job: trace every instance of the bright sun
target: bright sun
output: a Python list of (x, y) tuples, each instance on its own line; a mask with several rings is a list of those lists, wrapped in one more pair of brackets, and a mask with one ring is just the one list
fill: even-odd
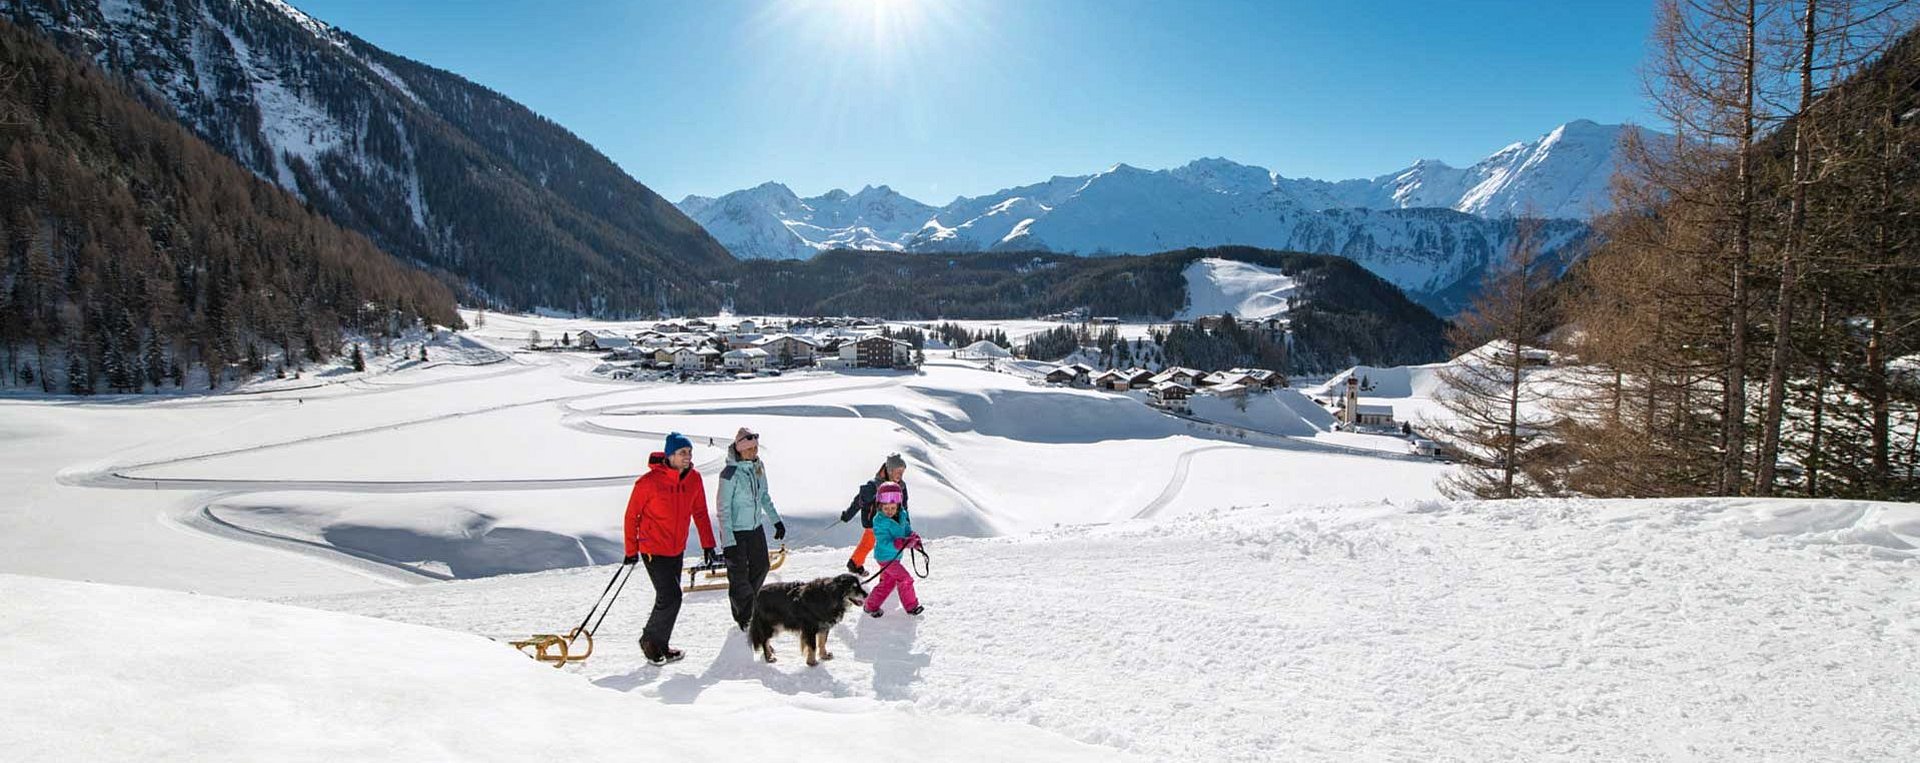
[(879, 51), (891, 52), (910, 42), (919, 31), (932, 0), (827, 0), (824, 4), (840, 17), (840, 22), (846, 26), (850, 37), (862, 31), (869, 44)]

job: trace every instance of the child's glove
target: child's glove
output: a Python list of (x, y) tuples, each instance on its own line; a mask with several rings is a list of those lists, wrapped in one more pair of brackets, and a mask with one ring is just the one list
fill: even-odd
[(892, 544), (895, 550), (903, 550), (908, 547), (910, 542), (908, 538), (896, 538), (892, 540)]

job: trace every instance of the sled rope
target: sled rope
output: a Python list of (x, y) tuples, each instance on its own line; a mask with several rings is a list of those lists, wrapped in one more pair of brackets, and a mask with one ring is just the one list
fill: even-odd
[[(930, 577), (931, 564), (929, 554), (922, 548), (910, 548), (902, 550), (901, 556), (894, 561), (880, 563), (880, 569), (860, 582), (865, 585), (882, 576), (888, 565), (900, 564), (903, 559), (907, 560), (909, 564), (908, 569), (916, 578), (923, 579)], [(919, 569), (924, 562), (925, 569)], [(917, 554), (917, 559), (912, 555)]]
[[(563, 636), (556, 634), (536, 634), (528, 638), (509, 642), (512, 646), (538, 661), (552, 663), (557, 669), (569, 662), (583, 661), (593, 653), (593, 636), (633, 574), (632, 570), (639, 565), (621, 564), (615, 571), (601, 594), (580, 624)], [(585, 651), (575, 653), (572, 648), (583, 636), (585, 640)]]
[[(626, 583), (632, 576), (632, 568), (639, 566), (622, 564), (614, 573), (608, 584), (587, 615), (572, 632), (576, 634), (584, 632), (589, 638), (594, 634), (609, 612), (614, 601), (623, 590)], [(595, 611), (599, 611), (599, 619), (595, 621), (591, 629), (587, 629), (587, 622), (594, 617)], [(606, 603), (605, 609), (600, 606), (603, 599)], [(608, 591), (612, 591), (612, 598), (608, 598)], [(615, 586), (616, 580), (620, 584), (616, 590)], [(622, 576), (623, 570), (627, 574)]]

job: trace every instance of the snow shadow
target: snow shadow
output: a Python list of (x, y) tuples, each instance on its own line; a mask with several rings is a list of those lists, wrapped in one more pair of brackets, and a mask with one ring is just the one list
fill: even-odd
[(935, 412), (932, 417), (933, 424), (949, 432), (969, 432), (1027, 442), (1057, 444), (1085, 444), (1113, 440), (1160, 438), (1182, 433), (1173, 421), (1131, 399), (1121, 396), (1068, 395), (1014, 390), (992, 390), (973, 392), (937, 389), (915, 389), (922, 394), (942, 399), (960, 409), (966, 416), (958, 418)]
[(931, 665), (932, 657), (926, 653), (913, 651), (920, 618), (907, 615), (896, 607), (889, 608), (885, 617), (875, 619), (863, 616), (854, 628), (853, 659), (871, 664), (873, 669), (872, 688), (876, 698), (884, 700), (909, 700), (913, 698), (911, 687), (922, 679), (921, 670)]
[[(829, 640), (828, 651), (836, 653), (836, 661), (824, 661), (813, 667), (805, 666), (798, 635), (782, 634), (776, 637), (773, 646), (779, 662), (767, 665), (749, 645), (745, 633), (733, 627), (727, 627), (717, 654), (700, 674), (677, 673), (658, 684), (656, 694), (667, 704), (691, 704), (708, 689), (723, 681), (742, 680), (756, 681), (770, 690), (787, 695), (807, 694), (832, 697), (854, 696), (853, 687), (833, 674), (834, 662), (846, 660), (849, 631), (844, 624), (834, 628)], [(654, 666), (644, 665), (626, 674), (600, 678), (591, 682), (596, 686), (627, 692), (646, 686), (659, 678), (662, 671)]]
[(455, 578), (473, 578), (611, 563), (620, 559), (620, 548), (601, 538), (581, 538), (534, 529), (505, 527), (492, 527), (480, 532), (452, 535), (433, 534), (402, 528), (341, 524), (322, 529), (322, 537), (329, 545), (405, 564), (442, 562)]

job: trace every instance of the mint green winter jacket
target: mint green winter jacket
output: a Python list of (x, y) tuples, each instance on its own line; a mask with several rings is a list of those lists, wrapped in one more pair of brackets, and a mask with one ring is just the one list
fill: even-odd
[(769, 523), (779, 523), (781, 519), (770, 497), (763, 463), (759, 460), (741, 461), (730, 446), (727, 450), (726, 467), (720, 472), (715, 510), (715, 526), (723, 548), (735, 545), (734, 532), (748, 531), (761, 526), (761, 512), (765, 514)]

